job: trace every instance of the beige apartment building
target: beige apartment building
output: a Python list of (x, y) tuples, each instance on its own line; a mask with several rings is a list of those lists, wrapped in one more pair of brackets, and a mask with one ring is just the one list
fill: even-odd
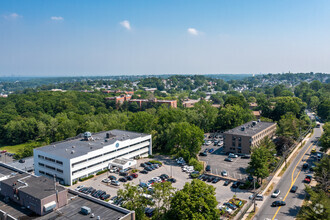
[(265, 137), (271, 138), (275, 133), (276, 129), (276, 123), (271, 122), (251, 121), (249, 122), (225, 132), (224, 133), (224, 151), (227, 152), (241, 154), (250, 154), (253, 147), (258, 146)]

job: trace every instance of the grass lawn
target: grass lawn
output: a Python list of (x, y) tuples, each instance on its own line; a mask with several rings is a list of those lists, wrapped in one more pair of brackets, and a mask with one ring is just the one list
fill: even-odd
[(0, 146), (0, 151), (4, 150), (8, 150), (6, 151), (10, 153), (15, 153), (15, 154), (20, 150), (18, 149), (22, 149), (28, 144), (26, 143), (22, 144), (9, 146)]

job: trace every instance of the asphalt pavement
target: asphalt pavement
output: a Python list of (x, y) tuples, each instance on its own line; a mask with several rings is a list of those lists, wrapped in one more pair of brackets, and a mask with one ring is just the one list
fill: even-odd
[[(289, 220), (294, 219), (298, 213), (301, 207), (306, 194), (305, 193), (305, 186), (304, 179), (306, 175), (312, 175), (312, 171), (302, 169), (302, 165), (307, 162), (310, 165), (316, 162), (315, 156), (311, 155), (311, 151), (315, 146), (316, 141), (321, 135), (321, 128), (314, 128), (314, 132), (312, 136), (304, 146), (300, 150), (297, 155), (293, 160), (288, 168), (271, 193), (276, 189), (280, 189), (281, 193), (278, 198), (272, 198), (268, 196), (263, 203), (254, 219), (257, 220), (276, 220)], [(286, 202), (286, 206), (278, 207), (271, 207), (272, 202), (277, 200), (281, 200)], [(293, 185), (298, 186), (298, 189), (296, 193), (291, 193), (290, 190)], [(319, 151), (319, 147), (316, 147), (317, 151)]]

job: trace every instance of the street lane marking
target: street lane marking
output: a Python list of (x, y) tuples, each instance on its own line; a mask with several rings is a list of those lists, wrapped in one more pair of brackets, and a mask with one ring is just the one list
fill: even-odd
[[(292, 176), (291, 185), (284, 198), (283, 200), (284, 202), (289, 193), (293, 185), (297, 179), (301, 171), (301, 169), (298, 173), (295, 179), (293, 181), (293, 176), (295, 171), (297, 167), (300, 163), (302, 159), (306, 153), (310, 148), (312, 145), (313, 147), (313, 143), (311, 143), (309, 147), (306, 150), (297, 163), (294, 168), (292, 172)], [(274, 220), (279, 211), (281, 207), (281, 205), (277, 210), (272, 219), (273, 220)]]

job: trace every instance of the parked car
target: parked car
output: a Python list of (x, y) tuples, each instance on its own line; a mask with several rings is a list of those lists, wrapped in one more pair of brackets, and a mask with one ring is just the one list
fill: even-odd
[(206, 181), (208, 182), (212, 182), (214, 179), (214, 177), (213, 176), (209, 176)]
[(124, 176), (123, 178), (119, 178), (119, 181), (122, 182), (127, 182), (127, 180)]
[(220, 178), (217, 177), (213, 179), (212, 183), (216, 183), (220, 181)]
[(257, 194), (255, 198), (255, 200), (259, 201), (263, 201), (264, 198), (263, 195), (259, 194)]
[(174, 178), (170, 178), (166, 181), (173, 183), (176, 183), (176, 179)]
[(223, 205), (218, 208), (221, 210), (223, 210), (229, 214), (230, 214), (234, 211), (231, 209), (227, 206), (226, 206)]
[(20, 163), (25, 163), (25, 160), (24, 159), (20, 159), (19, 162)]
[(214, 151), (214, 149), (212, 147), (209, 151), (209, 153), (213, 153)]
[(110, 198), (110, 195), (109, 194), (105, 194), (100, 197), (101, 200), (105, 200)]
[(120, 182), (116, 180), (113, 180), (112, 179), (111, 184), (116, 186), (120, 186)]
[(234, 183), (233, 181), (232, 188), (238, 188), (240, 184), (240, 182), (235, 181)]
[(146, 169), (144, 170), (148, 171), (152, 171), (153, 169), (149, 166), (144, 168)]
[(226, 170), (223, 170), (221, 173), (221, 175), (227, 177), (228, 175), (228, 174)]
[(152, 185), (157, 181), (153, 179), (152, 179), (147, 182)]
[(308, 163), (304, 163), (303, 165), (303, 169), (308, 169), (309, 165)]
[(205, 174), (202, 178), (203, 181), (206, 181), (208, 178), (207, 174), (206, 176)]
[(147, 170), (143, 170), (139, 172), (143, 174), (148, 174), (148, 171)]
[(229, 179), (228, 181), (227, 179), (224, 183), (224, 186), (228, 186), (230, 183)]
[(295, 193), (297, 191), (298, 187), (299, 186), (294, 185), (294, 187), (293, 185), (290, 191), (290, 192)]
[(141, 163), (140, 165), (141, 167), (145, 167), (148, 166), (144, 163)]
[(111, 181), (107, 178), (103, 179), (102, 180), (103, 183), (107, 183)]
[(283, 201), (274, 201), (271, 206), (273, 207), (284, 206), (287, 204)]
[(203, 152), (202, 152), (198, 155), (201, 156), (207, 156), (207, 153)]
[(161, 174), (160, 178), (167, 179), (170, 177), (166, 174)]
[(160, 177), (155, 177), (151, 179), (155, 180), (157, 182), (161, 182), (162, 181)]
[(112, 181), (113, 180), (117, 180), (117, 178), (115, 176), (111, 175), (107, 177)]
[(205, 170), (209, 172), (210, 170), (211, 172), (211, 166), (209, 165), (207, 165)]
[(238, 155), (231, 153), (229, 153), (228, 157), (231, 158), (237, 158), (238, 156)]
[(277, 189), (272, 193), (271, 197), (273, 198), (277, 198), (280, 194), (280, 190), (278, 189)]
[(235, 205), (231, 203), (227, 202), (222, 205), (224, 205), (230, 208), (231, 209), (236, 210), (238, 207)]
[(131, 175), (133, 178), (137, 178), (139, 176), (137, 175), (139, 174), (133, 173)]
[(132, 176), (128, 176), (125, 178), (129, 181), (133, 180), (134, 178)]
[(312, 178), (312, 176), (311, 175), (307, 175), (304, 180), (304, 182), (309, 184), (311, 182)]
[(128, 174), (129, 173), (125, 172), (120, 171), (119, 174), (121, 176), (128, 176)]
[(153, 164), (150, 162), (145, 162), (146, 165), (151, 166)]
[(248, 159), (252, 157), (249, 155), (242, 155), (241, 158), (244, 159)]
[(224, 160), (229, 162), (233, 162), (234, 161), (230, 158), (225, 158)]

